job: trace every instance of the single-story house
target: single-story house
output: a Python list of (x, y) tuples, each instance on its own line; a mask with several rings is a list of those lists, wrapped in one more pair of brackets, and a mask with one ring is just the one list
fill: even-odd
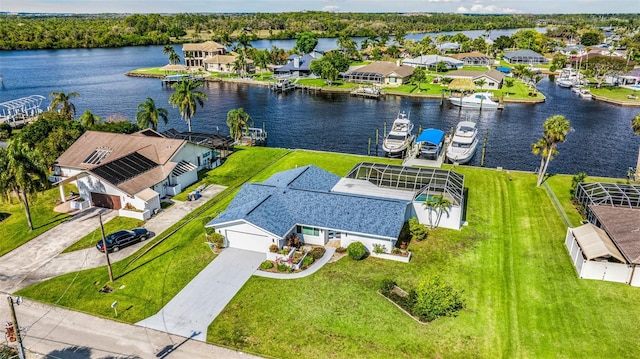
[(460, 78), (466, 78), (470, 79), (475, 83), (484, 78), (485, 83), (480, 89), (496, 90), (501, 88), (504, 81), (505, 75), (501, 72), (495, 69), (491, 69), (486, 71), (462, 70), (453, 71), (446, 74), (446, 77), (453, 78), (453, 79)]
[(347, 72), (340, 75), (346, 81), (364, 83), (370, 83), (384, 85), (394, 85), (399, 86), (405, 83), (409, 82), (410, 78), (413, 74), (414, 69), (412, 66), (404, 65), (388, 62), (373, 62), (373, 63), (347, 71)]
[(578, 200), (585, 208), (589, 222), (576, 228), (568, 228), (565, 239), (565, 243), (577, 272), (580, 278), (603, 280), (630, 284), (632, 286), (640, 286), (640, 267), (640, 186), (606, 183), (579, 183), (576, 195)]
[(508, 52), (503, 55), (503, 59), (511, 64), (549, 64), (549, 59), (538, 53), (532, 50), (528, 49), (525, 49)]
[(464, 65), (471, 66), (489, 66), (493, 65), (495, 60), (489, 56), (476, 51), (475, 52), (465, 53), (452, 54), (451, 57), (458, 60), (463, 61)]
[(288, 63), (284, 65), (273, 70), (276, 76), (282, 76), (303, 77), (311, 75), (310, 65), (313, 60), (321, 58), (323, 55), (322, 53), (314, 50), (310, 53), (302, 55), (296, 54), (290, 55), (287, 59)]
[(314, 166), (306, 166), (277, 173), (262, 183), (246, 183), (240, 190), (227, 209), (206, 225), (224, 236), (226, 246), (267, 253), (271, 245), (275, 244), (280, 248), (285, 245), (285, 238), (293, 233), (306, 244), (324, 245), (331, 241), (338, 241), (343, 248), (356, 241), (362, 242), (370, 252), (376, 244), (383, 245), (388, 252), (395, 246), (404, 223), (415, 216), (423, 223), (428, 223), (430, 214), (434, 220), (437, 215), (422, 205), (429, 196), (442, 194), (451, 200), (451, 206), (443, 213), (440, 226), (460, 229), (462, 218), (464, 177), (452, 171), (363, 163), (355, 166), (345, 178), (340, 177)]
[(558, 47), (556, 48), (556, 52), (558, 52), (566, 56), (571, 57), (582, 56), (588, 53), (586, 49), (583, 45), (579, 44), (574, 44), (572, 45), (568, 45), (564, 47)]
[(437, 44), (435, 48), (439, 51), (444, 52), (455, 52), (460, 50), (461, 46), (460, 44), (453, 42), (445, 42), (447, 43)]
[(122, 210), (131, 210), (146, 219), (156, 210), (160, 208), (160, 198), (177, 194), (197, 180), (197, 173), (200, 169), (217, 167), (220, 163), (219, 153), (209, 147), (181, 139), (168, 138), (155, 131), (147, 129), (134, 134), (124, 134), (93, 131), (87, 131), (66, 150), (54, 163), (54, 174), (52, 178), (60, 188), (61, 201), (66, 201), (62, 185), (72, 182), (78, 187), (80, 197), (89, 201), (92, 206), (108, 208), (121, 211), (121, 215), (139, 216)]
[[(230, 52), (224, 55), (220, 54), (205, 58), (203, 62), (204, 69), (208, 71), (230, 73), (235, 71), (234, 64), (239, 55), (234, 52)], [(255, 71), (254, 61), (250, 59), (246, 59), (247, 67), (247, 73), (254, 73)]]
[(444, 63), (447, 70), (460, 69), (464, 66), (464, 62), (455, 58), (451, 57), (444, 56), (438, 55), (424, 55), (411, 59), (404, 59), (402, 62), (403, 65), (407, 65), (412, 67), (435, 68), (438, 63)]
[(202, 43), (185, 43), (182, 48), (183, 56), (186, 66), (191, 67), (204, 67), (204, 59), (218, 55), (223, 55), (227, 53), (226, 47), (214, 41), (207, 41)]

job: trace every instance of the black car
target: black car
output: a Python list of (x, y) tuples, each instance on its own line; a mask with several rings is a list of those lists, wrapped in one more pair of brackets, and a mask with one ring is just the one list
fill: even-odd
[[(109, 252), (114, 252), (119, 250), (119, 249), (147, 239), (151, 236), (148, 230), (144, 228), (135, 228), (131, 230), (121, 230), (110, 234), (106, 236), (107, 248)], [(103, 240), (99, 240), (96, 245), (96, 247), (99, 251), (104, 252)]]

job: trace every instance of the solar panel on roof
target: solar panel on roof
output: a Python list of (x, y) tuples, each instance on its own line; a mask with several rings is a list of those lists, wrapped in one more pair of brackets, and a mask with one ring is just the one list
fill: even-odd
[(84, 161), (83, 159), (83, 163), (92, 164), (98, 164), (112, 152), (111, 149), (95, 149)]
[(113, 184), (117, 185), (133, 178), (158, 166), (158, 164), (151, 160), (136, 152), (100, 166), (93, 169), (92, 172)]

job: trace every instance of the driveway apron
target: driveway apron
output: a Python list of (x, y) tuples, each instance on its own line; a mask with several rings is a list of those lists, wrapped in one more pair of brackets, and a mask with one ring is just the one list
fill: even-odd
[(155, 315), (137, 323), (138, 325), (206, 342), (207, 329), (209, 325), (220, 313), (266, 258), (264, 253), (249, 251), (233, 248), (226, 248), (202, 271), (166, 305)]

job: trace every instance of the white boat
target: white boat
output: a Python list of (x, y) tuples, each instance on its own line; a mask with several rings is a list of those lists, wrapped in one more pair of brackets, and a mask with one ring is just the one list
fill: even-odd
[(414, 138), (412, 131), (414, 126), (405, 112), (400, 112), (393, 123), (390, 131), (383, 140), (382, 147), (383, 151), (385, 151), (389, 157), (395, 157), (402, 156)]
[(478, 92), (476, 93), (462, 97), (456, 97), (454, 96), (449, 98), (450, 103), (455, 106), (466, 108), (491, 109), (497, 109), (499, 104), (499, 103), (492, 100), (493, 94), (489, 92)]
[(575, 79), (567, 78), (560, 78), (556, 80), (556, 84), (561, 87), (566, 88), (570, 88), (576, 84), (576, 83)]
[(462, 121), (458, 123), (451, 142), (446, 151), (446, 155), (450, 162), (461, 164), (469, 162), (475, 153), (478, 144), (476, 123), (469, 121)]
[(584, 89), (584, 88), (577, 94), (581, 95), (579, 96), (586, 99), (592, 99), (592, 95), (590, 91), (588, 89)]
[(431, 160), (437, 160), (440, 155), (441, 155), (444, 144), (445, 133), (443, 131), (436, 129), (430, 128), (424, 130), (418, 137), (415, 142), (418, 147), (418, 157)]
[(579, 74), (575, 72), (570, 68), (566, 68), (561, 71), (559, 78), (557, 78), (556, 83), (559, 86), (565, 88), (570, 88), (579, 84)]
[(571, 91), (575, 93), (575, 94), (579, 94), (583, 89), (583, 86), (579, 85), (576, 85), (572, 87)]

